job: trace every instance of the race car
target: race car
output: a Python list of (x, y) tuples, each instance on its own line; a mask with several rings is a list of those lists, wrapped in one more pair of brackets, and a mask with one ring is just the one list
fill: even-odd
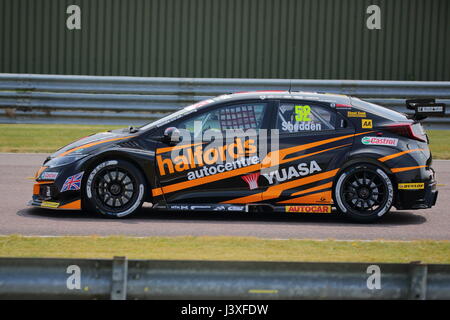
[(282, 91), (256, 91), (222, 95), (196, 103), (158, 120), (140, 127), (130, 127), (91, 135), (65, 146), (47, 158), (36, 174), (31, 206), (58, 209), (85, 210), (116, 218), (129, 216), (137, 212), (146, 201), (152, 204), (152, 210), (185, 211), (205, 211), (270, 212), (289, 214), (328, 214), (334, 212), (361, 222), (375, 221), (389, 212), (392, 206), (399, 210), (426, 209), (435, 205), (438, 193), (427, 136), (419, 122), (428, 115), (445, 114), (445, 105), (436, 103), (433, 99), (408, 100), (406, 105), (416, 113), (408, 115), (346, 95)]

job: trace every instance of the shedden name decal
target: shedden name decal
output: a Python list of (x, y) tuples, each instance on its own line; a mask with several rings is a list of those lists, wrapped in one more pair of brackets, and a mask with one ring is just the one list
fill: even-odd
[(327, 205), (304, 205), (300, 206), (286, 206), (285, 209), (286, 212), (295, 213), (331, 213), (331, 206)]

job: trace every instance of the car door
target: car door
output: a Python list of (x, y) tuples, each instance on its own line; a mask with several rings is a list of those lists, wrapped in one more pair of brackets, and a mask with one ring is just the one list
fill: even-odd
[[(259, 192), (259, 185), (252, 174), (259, 175), (260, 161), (258, 157), (258, 136), (259, 130), (267, 126), (267, 118), (268, 102), (259, 100), (250, 100), (217, 105), (185, 117), (170, 125), (175, 127), (182, 132), (183, 141), (173, 147), (161, 143), (156, 150), (156, 169), (162, 192), (168, 204), (213, 204), (222, 202), (240, 195), (247, 195)], [(241, 130), (234, 136), (228, 134), (228, 130)]]
[(331, 106), (335, 105), (328, 102), (301, 100), (279, 100), (275, 106), (276, 118), (274, 127), (279, 133), (279, 151), (276, 155), (277, 159), (274, 166), (266, 167), (262, 170), (263, 183), (267, 185), (267, 189), (263, 193), (263, 200), (276, 205), (295, 204), (332, 204), (331, 192), (333, 179), (346, 156), (351, 149), (355, 129)]

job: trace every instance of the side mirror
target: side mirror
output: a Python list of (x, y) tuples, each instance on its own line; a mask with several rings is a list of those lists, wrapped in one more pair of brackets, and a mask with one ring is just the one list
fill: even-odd
[(164, 142), (168, 144), (174, 145), (178, 144), (181, 140), (181, 135), (179, 130), (175, 127), (167, 127), (169, 128), (165, 129), (163, 137)]

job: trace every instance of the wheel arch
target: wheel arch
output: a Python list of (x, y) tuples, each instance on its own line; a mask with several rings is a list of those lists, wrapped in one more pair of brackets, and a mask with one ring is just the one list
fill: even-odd
[(360, 164), (366, 163), (378, 166), (382, 168), (386, 173), (389, 177), (395, 178), (395, 176), (387, 165), (382, 162), (378, 160), (379, 156), (380, 155), (360, 155), (352, 157), (351, 157), (345, 161), (338, 171), (335, 177), (335, 181), (337, 179), (341, 172), (342, 172), (350, 166), (354, 165), (355, 164), (362, 163)]
[(342, 172), (346, 169), (356, 164), (369, 164), (377, 166), (383, 169), (390, 179), (394, 189), (394, 204), (397, 199), (397, 179), (395, 175), (388, 166), (384, 163), (378, 160), (379, 156), (378, 154), (372, 154), (370, 155), (360, 155), (352, 157), (345, 161), (336, 174), (333, 180), (333, 190), (332, 194), (334, 200), (335, 194), (335, 190), (338, 179)]
[(152, 198), (150, 191), (153, 187), (153, 185), (149, 179), (148, 173), (146, 171), (141, 162), (140, 162), (135, 159), (129, 154), (125, 152), (117, 150), (108, 150), (102, 153), (97, 154), (86, 161), (83, 165), (85, 172), (89, 172), (102, 162), (110, 160), (123, 160), (128, 162), (135, 166), (141, 173), (144, 178), (145, 182), (145, 189), (144, 198), (146, 202), (151, 202)]

